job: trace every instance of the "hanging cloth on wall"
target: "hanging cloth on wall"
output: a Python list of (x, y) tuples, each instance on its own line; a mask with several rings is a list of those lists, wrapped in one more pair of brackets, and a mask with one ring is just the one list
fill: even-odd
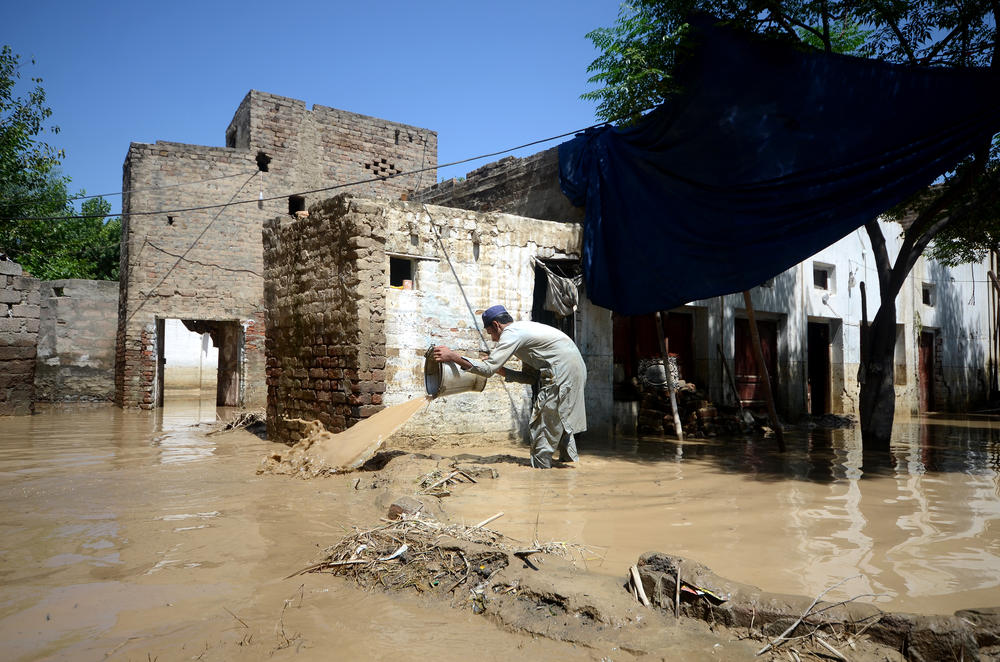
[(595, 304), (629, 315), (669, 309), (691, 301), (753, 288), (829, 245), (929, 184), (1000, 131), (1000, 76), (989, 71), (906, 66), (798, 48), (715, 25), (716, 20), (702, 16), (690, 21), (697, 46), (676, 74), (684, 92), (657, 108), (633, 128), (594, 128), (559, 146), (560, 185), (573, 204), (586, 207), (583, 241), (583, 268), (588, 296)]
[(556, 274), (539, 259), (534, 262), (543, 269), (547, 278), (547, 286), (543, 309), (555, 313), (557, 317), (562, 318), (574, 313), (578, 306), (579, 300), (579, 287), (583, 281), (583, 276), (565, 277)]

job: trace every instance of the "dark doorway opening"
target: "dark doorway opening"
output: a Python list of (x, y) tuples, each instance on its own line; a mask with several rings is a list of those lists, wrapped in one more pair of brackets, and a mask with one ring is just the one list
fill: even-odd
[(546, 268), (557, 276), (565, 278), (573, 278), (579, 275), (581, 271), (579, 262), (575, 260), (538, 260), (534, 269), (534, 284), (531, 317), (532, 321), (550, 325), (560, 330), (576, 342), (575, 325), (575, 314), (560, 316), (545, 307), (548, 288), (548, 278)]
[(819, 322), (809, 322), (807, 333), (808, 352), (807, 356), (808, 370), (807, 393), (810, 415), (820, 415), (829, 413), (830, 409), (831, 377), (830, 336), (830, 328), (827, 323)]
[[(767, 405), (762, 384), (763, 380), (756, 363), (748, 318), (736, 318), (734, 331), (735, 353), (735, 379), (739, 396), (743, 406), (756, 410), (764, 411)], [(772, 320), (757, 320), (757, 324), (765, 366), (767, 367), (772, 394), (778, 400), (777, 359), (777, 322)]]
[(928, 412), (936, 410), (934, 387), (935, 341), (936, 335), (933, 330), (925, 330), (920, 333), (919, 350), (919, 406), (921, 412)]
[[(648, 359), (659, 359), (663, 355), (657, 335), (655, 314), (630, 316), (613, 314), (613, 357), (615, 368), (615, 399), (622, 400), (636, 399), (639, 395), (634, 392), (633, 379), (638, 376), (637, 372), (640, 361)], [(676, 356), (680, 380), (695, 381), (694, 314), (686, 312), (670, 312), (662, 314), (666, 345), (670, 354)]]

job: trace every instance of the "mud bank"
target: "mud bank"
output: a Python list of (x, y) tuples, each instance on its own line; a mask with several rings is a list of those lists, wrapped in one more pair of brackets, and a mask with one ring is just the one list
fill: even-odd
[[(951, 616), (932, 616), (885, 612), (874, 605), (850, 600), (831, 602), (799, 596), (769, 593), (755, 587), (719, 577), (705, 566), (692, 561), (655, 552), (640, 556), (637, 567), (644, 588), (652, 604), (666, 611), (679, 610), (681, 615), (738, 629), (745, 628), (777, 647), (804, 634), (826, 636), (827, 640), (847, 643), (851, 648), (842, 651), (853, 657), (857, 641), (862, 637), (898, 652), (904, 659), (917, 661), (997, 659), (1000, 655), (1000, 608), (962, 610)], [(694, 595), (699, 588), (711, 591), (705, 595)], [(677, 592), (677, 576), (685, 590)], [(711, 596), (725, 596), (722, 601)]]
[(482, 526), (446, 525), (448, 500), (412, 486), (428, 484), (415, 476), (451, 476), (449, 490), (475, 490), (479, 483), (469, 473), (488, 481), (499, 474), (482, 470), (488, 464), (518, 464), (513, 456), (447, 458), (399, 453), (377, 456), (366, 468), (379, 470), (370, 477), (358, 474), (356, 488), (378, 490), (373, 500), (382, 508), (392, 499), (386, 518), (369, 530), (359, 530), (325, 551), (325, 559), (304, 569), (308, 572), (325, 572), (348, 577), (365, 589), (410, 592), (485, 616), (504, 629), (601, 650), (615, 648), (640, 656), (673, 653), (690, 645), (689, 637), (716, 636), (713, 652), (741, 657), (763, 654), (763, 659), (787, 659), (785, 651), (852, 660), (888, 660), (995, 659), (1000, 652), (1000, 609), (965, 610), (952, 616), (925, 616), (889, 613), (859, 599), (872, 598), (871, 594), (834, 602), (801, 596), (768, 593), (756, 587), (722, 578), (694, 561), (655, 552), (643, 554), (635, 566), (642, 585), (642, 600), (628, 590), (630, 573), (626, 568), (618, 579), (586, 570), (588, 550), (570, 543), (515, 540)]

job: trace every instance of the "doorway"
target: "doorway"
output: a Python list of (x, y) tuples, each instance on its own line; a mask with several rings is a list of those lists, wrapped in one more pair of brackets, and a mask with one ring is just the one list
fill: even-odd
[(576, 316), (575, 311), (566, 315), (560, 315), (553, 311), (548, 304), (547, 297), (550, 291), (549, 278), (549, 273), (561, 278), (572, 279), (579, 277), (581, 270), (579, 260), (568, 260), (546, 259), (536, 261), (534, 269), (534, 283), (531, 316), (531, 320), (557, 328), (576, 342)]
[(807, 386), (808, 409), (810, 414), (817, 416), (830, 412), (831, 372), (830, 339), (830, 326), (824, 322), (809, 322), (807, 330), (807, 371), (808, 375)]
[[(758, 370), (754, 354), (752, 338), (748, 318), (736, 318), (734, 331), (735, 351), (735, 379), (739, 396), (743, 406), (762, 411), (767, 405), (763, 385), (763, 379)], [(777, 359), (777, 322), (773, 320), (756, 320), (765, 365), (769, 374), (769, 379), (772, 395), (778, 400)]]
[(159, 408), (163, 406), (165, 397), (181, 399), (214, 400), (216, 406), (238, 406), (241, 400), (243, 337), (243, 326), (237, 321), (157, 319), (157, 376), (156, 403)]

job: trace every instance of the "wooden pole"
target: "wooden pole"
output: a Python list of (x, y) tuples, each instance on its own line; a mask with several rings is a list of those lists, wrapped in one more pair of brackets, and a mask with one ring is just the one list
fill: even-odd
[(742, 403), (734, 378), (729, 368), (720, 344), (717, 344), (717, 351), (723, 366), (723, 370), (727, 378), (733, 392), (737, 406), (742, 418), (742, 414), (743, 410)]
[(763, 388), (768, 410), (769, 418), (777, 440), (779, 452), (785, 452), (785, 447), (782, 428), (778, 419), (770, 383), (769, 374), (764, 361), (759, 335), (749, 291), (745, 290), (743, 294), (750, 327), (753, 349), (759, 373), (763, 380)]
[(668, 349), (668, 345), (664, 333), (664, 329), (660, 312), (658, 310), (655, 315), (658, 338), (663, 359), (673, 416), (675, 432), (679, 440), (683, 442), (683, 431), (676, 401), (676, 385), (673, 380), (669, 358)]
[[(867, 300), (865, 281), (861, 281), (859, 286), (861, 297), (861, 305), (862, 317), (860, 334), (861, 352), (861, 363), (865, 370), (867, 369), (868, 331)], [(862, 375), (865, 373), (863, 369)]]

